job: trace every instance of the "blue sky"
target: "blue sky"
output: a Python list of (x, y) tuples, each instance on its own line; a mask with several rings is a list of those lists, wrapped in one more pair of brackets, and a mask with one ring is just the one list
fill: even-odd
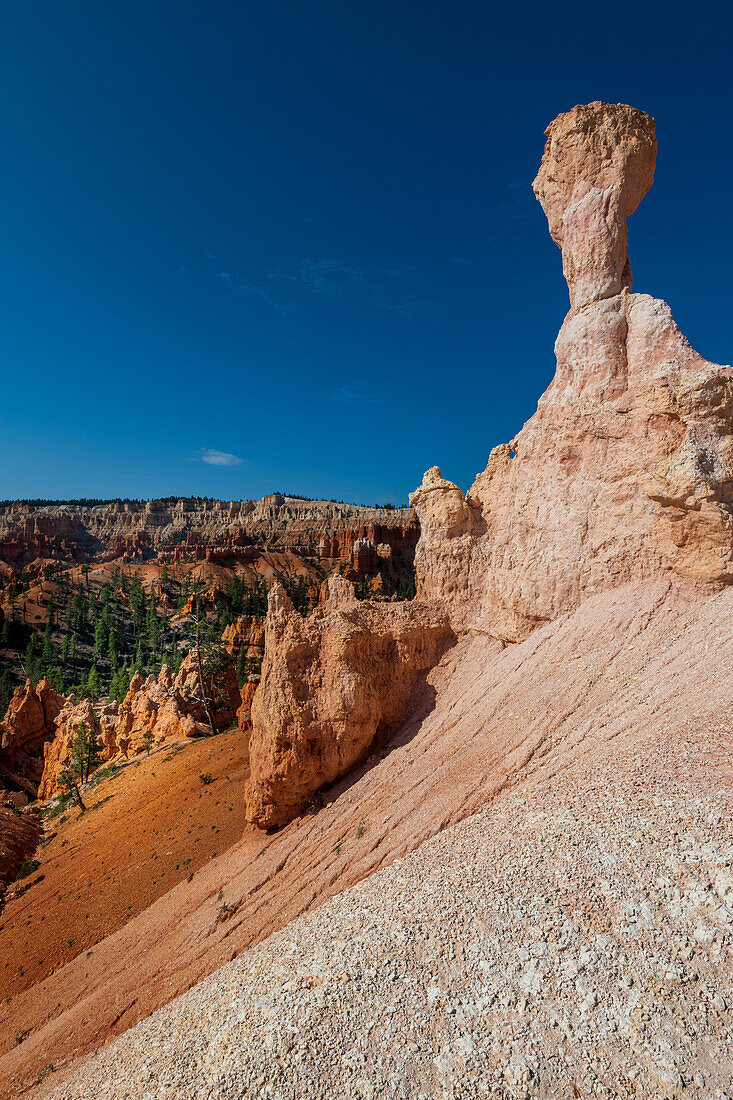
[(733, 222), (730, 208), (733, 20), (723, 4), (676, 15), (677, 6), (532, 5), (386, 0), (175, 0), (27, 0), (3, 5), (0, 41), (0, 303), (0, 497), (200, 495), (255, 498), (276, 489), (364, 502), (403, 501), (433, 463), (466, 489), (493, 446), (512, 437), (532, 412), (554, 369), (553, 342), (568, 306), (560, 259), (531, 190), (549, 120), (574, 104), (599, 98), (632, 103), (655, 115), (660, 146), (655, 185), (629, 224), (635, 288), (665, 298), (696, 349), (715, 361), (730, 362)]

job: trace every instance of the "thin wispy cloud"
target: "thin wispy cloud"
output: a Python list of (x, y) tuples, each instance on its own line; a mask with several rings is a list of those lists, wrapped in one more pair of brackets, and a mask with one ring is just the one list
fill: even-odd
[(326, 390), (324, 395), (327, 399), (336, 403), (347, 405), (354, 405), (377, 404), (382, 400), (378, 394), (370, 390), (362, 383), (357, 382)]
[[(290, 317), (300, 314), (307, 306), (308, 299), (354, 295), (360, 296), (379, 308), (409, 318), (415, 318), (426, 314), (426, 303), (410, 291), (410, 273), (393, 267), (387, 267), (369, 272), (360, 266), (335, 257), (305, 257), (293, 266), (275, 269), (259, 276), (239, 273), (209, 265), (209, 271), (234, 296), (249, 296), (258, 298), (283, 316)], [(207, 261), (215, 259), (207, 252)]]
[(342, 294), (350, 287), (369, 287), (369, 281), (361, 268), (333, 258), (315, 259), (306, 258), (300, 262), (295, 275), (281, 276), (299, 284), (307, 290), (315, 294), (338, 295)]
[(219, 271), (215, 273), (219, 280), (224, 283), (232, 294), (236, 296), (254, 296), (259, 298), (272, 308), (284, 316), (291, 315), (300, 311), (302, 307), (297, 301), (286, 299), (269, 285), (269, 278), (263, 281), (237, 276), (227, 271)]
[(237, 455), (210, 448), (202, 448), (198, 453), (199, 460), (210, 465), (228, 467), (242, 464), (244, 460)]

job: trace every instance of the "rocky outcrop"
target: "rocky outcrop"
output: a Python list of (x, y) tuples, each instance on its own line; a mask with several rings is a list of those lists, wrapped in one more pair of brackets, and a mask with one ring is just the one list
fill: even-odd
[[(56, 1095), (71, 1098), (151, 1092), (161, 1080), (189, 1095), (203, 1088), (302, 1097), (317, 1079), (324, 1093), (378, 1095), (403, 1082), (406, 1094), (558, 1096), (586, 1090), (601, 1095), (723, 1095), (730, 1055), (729, 873), (733, 624), (730, 578), (729, 371), (701, 361), (684, 342), (663, 304), (631, 293), (622, 226), (648, 176), (650, 120), (629, 109), (591, 104), (554, 125), (541, 192), (562, 213), (592, 192), (575, 188), (573, 172), (606, 196), (609, 226), (599, 224), (595, 197), (577, 217), (587, 228), (585, 260), (568, 215), (572, 306), (558, 343), (558, 375), (519, 438), (496, 449), (468, 495), (431, 469), (415, 499), (423, 530), (418, 556), (419, 598), (408, 605), (357, 603), (345, 582), (329, 584), (329, 599), (307, 619), (296, 616), (279, 589), (273, 591), (266, 635), (265, 679), (253, 702), (251, 818), (262, 825), (298, 814), (340, 751), (376, 727), (375, 744), (393, 700), (417, 709), (372, 766), (338, 783), (318, 816), (270, 836), (248, 836), (95, 951), (51, 975), (38, 994), (6, 1009), (15, 1030), (22, 1018), (34, 1029), (23, 1044), (7, 1043), (0, 1076), (10, 1096), (31, 1084), (53, 1051), (57, 1065), (97, 1047), (230, 959), (231, 964), (57, 1085)], [(449, 617), (459, 641), (429, 673), (417, 672), (406, 704), (398, 667), (411, 654), (413, 625), (450, 643)], [(375, 872), (381, 874), (328, 904), (323, 900)]]
[(258, 670), (264, 654), (265, 638), (265, 618), (261, 616), (241, 616), (224, 629), (221, 643), (235, 662), (242, 652), (247, 660), (245, 667), (254, 670), (246, 673), (246, 679), (241, 688), (240, 695), (240, 704), (236, 713), (237, 725), (246, 738), (247, 744), (252, 726), (251, 707), (256, 690), (261, 678)]
[[(652, 183), (656, 151), (653, 119), (629, 106), (592, 103), (561, 116), (549, 126), (542, 164), (534, 185), (561, 253), (572, 304), (556, 342), (557, 372), (534, 415), (512, 442), (495, 448), (467, 495), (432, 467), (411, 499), (422, 529), (415, 560), (418, 599), (407, 606), (349, 608), (349, 593), (332, 592), (345, 606), (337, 612), (330, 599), (305, 623), (293, 615), (281, 592), (271, 598), (262, 684), (252, 703), (250, 820), (262, 825), (282, 824), (301, 811), (315, 790), (351, 768), (406, 712), (413, 685), (453, 635), (477, 630), (504, 641), (520, 641), (542, 624), (576, 608), (588, 596), (629, 582), (671, 576), (712, 584), (733, 582), (733, 371), (702, 360), (685, 341), (664, 302), (632, 293), (626, 222)], [(412, 665), (412, 647), (421, 630), (430, 641)]]
[(11, 699), (5, 716), (0, 725), (0, 771), (32, 794), (42, 775), (44, 745), (55, 736), (56, 722), (64, 702), (64, 697), (55, 692), (44, 677), (35, 688), (29, 679), (24, 686), (17, 687)]
[(241, 702), (236, 714), (238, 728), (246, 737), (247, 750), (249, 754), (249, 735), (252, 728), (252, 721), (251, 710), (256, 691), (261, 679), (260, 675), (252, 675), (242, 686), (240, 694)]
[(553, 239), (560, 245), (572, 304), (556, 342), (557, 371), (535, 414), (512, 442), (493, 449), (486, 467), (465, 496), (433, 469), (411, 499), (421, 522), (422, 536), (416, 552), (417, 594), (445, 602), (458, 629), (474, 625), (508, 641), (523, 638), (539, 624), (576, 607), (587, 595), (630, 581), (675, 574), (693, 582), (730, 583), (733, 579), (733, 371), (702, 360), (681, 334), (666, 303), (631, 291), (626, 222), (651, 184), (656, 148), (652, 118), (627, 106), (592, 103), (560, 116), (551, 126), (535, 190), (547, 214)]
[(247, 819), (264, 828), (284, 825), (303, 810), (318, 790), (343, 775), (378, 746), (420, 705), (425, 675), (455, 639), (444, 615), (423, 605), (361, 603), (354, 599), (352, 586), (342, 578), (332, 578), (333, 599), (304, 619), (295, 609), (279, 584), (270, 591), (262, 682), (252, 701), (252, 733), (250, 737), (251, 779), (247, 797)]
[(73, 754), (73, 744), (83, 727), (89, 732), (98, 732), (97, 721), (93, 704), (90, 700), (84, 699), (78, 702), (72, 694), (66, 701), (57, 718), (55, 738), (44, 745), (44, 766), (38, 793), (40, 799), (44, 800), (52, 797), (62, 789), (60, 778), (63, 766), (71, 762)]
[(632, 215), (652, 184), (657, 150), (654, 121), (648, 114), (626, 105), (594, 102), (558, 116), (546, 129), (547, 140), (542, 164), (532, 187), (547, 217), (552, 238), (562, 251), (564, 274), (569, 287), (572, 309), (577, 310), (590, 303), (618, 295), (624, 289), (631, 289), (631, 273), (628, 258), (627, 218)]
[(264, 651), (265, 635), (265, 621), (264, 616), (245, 616), (239, 617), (225, 628), (222, 637), (222, 643), (224, 647), (231, 656), (236, 657), (243, 647), (248, 656), (262, 656)]
[[(187, 738), (210, 732), (206, 712), (199, 685), (196, 657), (192, 652), (184, 660), (179, 671), (175, 676), (167, 665), (163, 666), (158, 677), (151, 675), (145, 681), (139, 673), (133, 677), (127, 696), (121, 705), (112, 734), (116, 750), (126, 756), (134, 755), (147, 748), (146, 733), (153, 733), (154, 743)], [(215, 718), (220, 729), (233, 725), (240, 699), (234, 671), (229, 665), (215, 709)]]
[[(45, 759), (39, 797), (51, 798), (61, 790), (59, 779), (61, 766), (71, 760), (73, 743), (81, 724), (94, 731), (102, 760), (109, 760), (119, 755), (129, 758), (163, 742), (179, 741), (211, 732), (204, 703), (201, 697), (195, 654), (188, 654), (176, 676), (167, 665), (163, 665), (158, 676), (150, 675), (145, 680), (139, 672), (134, 675), (123, 703), (109, 703), (96, 710), (88, 699), (78, 702), (71, 696), (58, 716), (56, 737), (45, 748)], [(218, 729), (223, 730), (235, 724), (241, 699), (233, 666), (229, 663), (223, 676), (218, 679), (214, 716)]]
[(178, 677), (174, 677), (169, 667), (164, 664), (157, 678), (152, 674), (145, 679), (138, 673), (133, 677), (127, 696), (120, 706), (116, 722), (111, 732), (111, 743), (118, 752), (127, 757), (143, 752), (149, 745), (145, 734), (153, 733), (153, 743), (187, 738), (208, 732), (204, 706), (196, 687), (187, 683), (190, 674), (195, 672), (193, 660), (189, 657), (184, 662)]

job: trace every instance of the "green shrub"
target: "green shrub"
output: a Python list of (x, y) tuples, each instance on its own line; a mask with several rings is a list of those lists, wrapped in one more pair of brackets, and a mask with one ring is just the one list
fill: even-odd
[(16, 882), (28, 876), (36, 871), (40, 866), (40, 861), (36, 859), (27, 859), (22, 862), (16, 876)]

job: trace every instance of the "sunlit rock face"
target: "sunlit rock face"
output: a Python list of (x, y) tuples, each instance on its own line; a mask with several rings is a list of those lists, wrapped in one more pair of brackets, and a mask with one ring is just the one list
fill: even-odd
[(733, 371), (702, 360), (681, 334), (666, 303), (631, 291), (627, 222), (652, 184), (656, 153), (654, 121), (630, 106), (592, 103), (559, 116), (548, 128), (546, 146), (534, 188), (561, 252), (571, 305), (555, 344), (557, 371), (532, 418), (512, 441), (496, 447), (466, 495), (434, 466), (411, 498), (422, 531), (415, 555), (417, 598), (409, 604), (356, 604), (350, 591), (337, 587), (309, 621), (302, 620), (276, 592), (268, 615), (262, 683), (252, 701), (250, 820), (264, 826), (284, 824), (304, 808), (315, 791), (348, 772), (388, 730), (408, 718), (424, 673), (463, 632), (477, 631), (505, 641), (520, 641), (542, 624), (577, 608), (587, 597), (624, 584), (664, 578), (711, 586), (733, 582)]
[(552, 238), (562, 251), (564, 272), (574, 309), (619, 294), (622, 289), (631, 287), (626, 219), (634, 212), (652, 184), (657, 148), (653, 118), (627, 105), (594, 102), (560, 115), (548, 126), (546, 148), (533, 187), (547, 217)]
[(6, 713), (0, 722), (0, 772), (16, 782), (21, 781), (30, 792), (41, 778), (43, 768), (44, 746), (54, 738), (58, 715), (64, 703), (64, 697), (55, 692), (44, 677), (35, 687), (30, 679), (15, 689)]
[(421, 702), (426, 674), (455, 639), (443, 613), (426, 604), (360, 602), (354, 598), (352, 585), (341, 578), (332, 578), (330, 599), (305, 619), (295, 610), (281, 586), (275, 584), (269, 599), (262, 679), (251, 706), (253, 728), (250, 738), (251, 778), (247, 798), (247, 820), (265, 828), (284, 825), (306, 809), (316, 791), (339, 778), (367, 756), (375, 745), (383, 742)]
[(587, 595), (629, 580), (672, 573), (691, 581), (729, 583), (733, 578), (733, 372), (702, 359), (681, 334), (666, 303), (631, 291), (626, 222), (652, 183), (656, 151), (653, 119), (629, 106), (594, 103), (561, 115), (548, 127), (546, 147), (534, 189), (548, 217), (551, 234), (561, 250), (572, 305), (555, 343), (557, 371), (535, 414), (512, 442), (495, 448), (466, 497), (430, 472), (412, 499), (423, 529), (416, 557), (419, 596), (448, 600), (451, 618), (458, 626), (472, 624), (511, 641), (526, 636), (537, 625), (575, 607)]

